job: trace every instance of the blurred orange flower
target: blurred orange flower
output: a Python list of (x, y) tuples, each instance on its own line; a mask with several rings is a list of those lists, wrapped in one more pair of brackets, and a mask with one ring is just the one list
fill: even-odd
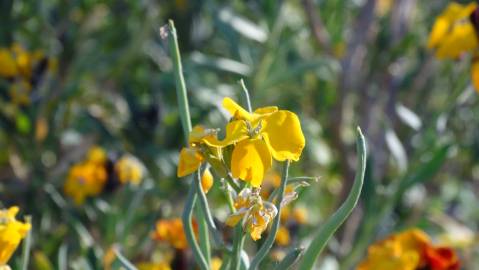
[[(162, 219), (157, 221), (154, 232), (152, 234), (152, 238), (158, 241), (166, 242), (173, 246), (174, 248), (182, 250), (187, 248), (188, 244), (185, 233), (184, 234), (183, 226), (182, 222), (180, 218), (175, 218), (171, 219)], [(193, 222), (193, 226), (196, 233), (197, 230), (197, 226), (195, 222)]]

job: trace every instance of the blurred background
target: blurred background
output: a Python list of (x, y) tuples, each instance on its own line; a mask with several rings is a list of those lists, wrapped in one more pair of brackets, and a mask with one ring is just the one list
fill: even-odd
[[(359, 205), (331, 242), (318, 264), (319, 269), (351, 269), (363, 257), (370, 243), (395, 231), (415, 227), (425, 230), (437, 241), (448, 243), (459, 250), (464, 270), (479, 265), (477, 233), (479, 221), (479, 99), (470, 82), (469, 56), (456, 60), (438, 61), (426, 47), (429, 33), (435, 18), (450, 1), (385, 0), (217, 1), (212, 0), (140, 1), (127, 0), (103, 1), (82, 0), (68, 1), (49, 0), (37, 1), (3, 0), (0, 4), (0, 48), (27, 56), (28, 70), (14, 77), (4, 75), (0, 82), (0, 207), (19, 205), (22, 215), (31, 215), (33, 220), (32, 269), (104, 269), (103, 260), (111, 246), (116, 244), (132, 262), (149, 261), (167, 248), (151, 239), (150, 235), (158, 218), (179, 217), (188, 184), (175, 176), (183, 136), (177, 106), (172, 64), (165, 41), (161, 39), (159, 29), (172, 18), (177, 28), (193, 123), (215, 128), (223, 127), (229, 115), (220, 107), (222, 98), (228, 96), (241, 102), (241, 88), (238, 82), (243, 77), (250, 92), (253, 107), (275, 105), (299, 114), (306, 139), (306, 148), (300, 162), (292, 164), (290, 176), (320, 176), (320, 181), (304, 189), (293, 205), (307, 210), (307, 224), (293, 228), (291, 243), (286, 247), (276, 247), (278, 252), (307, 242), (313, 228), (336, 209), (348, 193), (355, 174), (354, 131), (359, 124), (368, 140), (368, 169)], [(72, 165), (82, 161), (92, 146), (101, 146), (111, 159), (126, 154), (136, 157), (145, 173), (139, 185), (125, 185), (88, 198), (79, 205), (63, 191)], [(224, 221), (227, 211), (218, 180), (207, 197), (220, 223)], [(257, 244), (251, 241), (246, 243), (252, 251)], [(18, 253), (11, 264), (13, 269), (19, 260)]]

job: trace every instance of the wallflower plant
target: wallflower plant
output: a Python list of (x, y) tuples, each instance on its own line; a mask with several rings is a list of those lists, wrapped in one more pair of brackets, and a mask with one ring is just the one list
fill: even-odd
[[(290, 202), (298, 197), (296, 190), (303, 182), (317, 178), (313, 177), (289, 178), (288, 171), (290, 163), (299, 161), (306, 143), (299, 117), (294, 113), (274, 106), (262, 107), (252, 111), (247, 88), (242, 83), (247, 110), (227, 96), (222, 100), (222, 107), (230, 113), (230, 118), (224, 129), (225, 133), (224, 138), (217, 138), (220, 130), (196, 126), (192, 128), (186, 91), (176, 33), (173, 22), (161, 29), (161, 37), (167, 40), (173, 62), (180, 117), (185, 136), (186, 146), (180, 151), (177, 174), (178, 178), (193, 175), (182, 217), (183, 226), (187, 242), (193, 253), (195, 261), (201, 270), (212, 269), (211, 248), (223, 252), (221, 269), (257, 269), (274, 244), (280, 225), (281, 210)], [(281, 269), (286, 269), (299, 262), (299, 269), (312, 269), (316, 260), (330, 238), (349, 215), (357, 203), (363, 183), (365, 166), (365, 141), (358, 127), (357, 137), (358, 163), (358, 171), (351, 191), (343, 205), (317, 229), (311, 243), (305, 250), (295, 249), (280, 263)], [(212, 216), (206, 195), (205, 178), (212, 182), (208, 169), (212, 170), (214, 176), (220, 179), (222, 190), (228, 202), (230, 213), (222, 222), (234, 228), (232, 243), (224, 238)], [(268, 170), (273, 167), (273, 160), (280, 162), (282, 167), (280, 184), (265, 198), (261, 197), (263, 181)], [(246, 234), (254, 241), (265, 237), (255, 254), (247, 255), (243, 249)], [(210, 245), (210, 234), (214, 237), (213, 245)], [(196, 219), (193, 225), (193, 215)], [(299, 183), (296, 179), (302, 179)]]

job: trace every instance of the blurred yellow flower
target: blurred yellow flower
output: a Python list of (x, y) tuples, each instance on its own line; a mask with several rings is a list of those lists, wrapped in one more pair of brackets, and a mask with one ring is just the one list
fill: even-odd
[(276, 244), (277, 244), (280, 246), (288, 246), (290, 243), (290, 234), (288, 228), (284, 226), (280, 226), (277, 232), (277, 234), (275, 240)]
[(306, 208), (304, 207), (296, 207), (293, 209), (292, 216), (293, 220), (297, 222), (299, 224), (306, 224), (308, 221), (308, 213)]
[[(171, 219), (162, 219), (157, 221), (154, 232), (151, 235), (153, 239), (159, 241), (166, 242), (173, 246), (174, 248), (182, 250), (188, 248), (188, 243), (183, 228), (183, 224), (180, 218), (175, 218)], [(197, 226), (195, 222), (193, 222), (194, 228), (196, 232)]]
[(216, 138), (216, 130), (210, 129), (206, 129), (201, 126), (195, 126), (189, 136), (189, 146), (184, 148), (180, 151), (179, 162), (177, 170), (177, 177), (183, 177), (192, 173), (196, 171), (200, 167), (201, 163), (204, 159), (202, 152), (201, 147), (205, 139), (210, 138)]
[(16, 220), (15, 216), (19, 211), (19, 207), (13, 206), (8, 209), (4, 209), (0, 210), (0, 269), (9, 269), (7, 263), (20, 243), (22, 239), (26, 236), (28, 232), (31, 228), (31, 224), (27, 223), (23, 223)]
[(98, 146), (94, 146), (90, 148), (87, 154), (86, 159), (87, 161), (98, 164), (103, 164), (105, 163), (107, 159), (107, 155), (105, 150), (101, 147)]
[(228, 226), (235, 227), (242, 219), (243, 221), (242, 225), (244, 230), (250, 234), (251, 238), (255, 241), (261, 238), (261, 234), (267, 229), (268, 225), (274, 218), (277, 214), (277, 210), (274, 205), (267, 201), (263, 201), (258, 190), (253, 190), (249, 188), (244, 188), (238, 195), (235, 200), (235, 204), (234, 205), (237, 211), (230, 215), (225, 222)]
[(238, 178), (250, 183), (254, 187), (260, 187), (266, 172), (271, 167), (273, 158), (279, 161), (291, 160), (298, 161), (305, 145), (305, 139), (301, 129), (300, 122), (296, 114), (285, 110), (280, 110), (276, 107), (267, 107), (259, 108), (252, 113), (248, 112), (236, 103), (231, 98), (223, 98), (223, 107), (233, 116), (233, 120), (226, 125), (226, 136), (224, 140), (220, 141), (214, 137), (206, 138), (205, 141), (208, 145), (220, 147), (235, 144), (231, 160), (231, 170), (233, 177)]
[(70, 169), (64, 187), (65, 194), (69, 196), (73, 199), (76, 204), (82, 204), (87, 197), (91, 196), (95, 196), (101, 193), (104, 186), (107, 180), (107, 173), (105, 167), (101, 164), (96, 163), (91, 161), (86, 161), (73, 165)]
[(125, 155), (115, 162), (115, 166), (114, 168), (119, 180), (123, 184), (129, 182), (135, 185), (139, 184), (141, 182), (143, 175), (143, 167), (141, 163), (134, 157), (127, 155)]
[(159, 263), (153, 262), (141, 262), (136, 265), (138, 270), (171, 270), (171, 268), (169, 264), (165, 262), (157, 262)]
[(18, 70), (16, 64), (16, 62), (13, 55), (8, 49), (4, 48), (0, 48), (0, 76), (5, 77), (13, 77), (18, 74)]
[(428, 42), (428, 48), (432, 49), (436, 49), (436, 56), (439, 58), (457, 58), (463, 53), (473, 50), (479, 46), (477, 34), (472, 23), (469, 18), (473, 11), (477, 8), (477, 4), (473, 2), (466, 5), (463, 5), (452, 1), (443, 12), (437, 17), (430, 34)]
[(211, 270), (218, 270), (220, 269), (222, 265), (222, 261), (221, 259), (217, 257), (213, 257), (211, 261)]

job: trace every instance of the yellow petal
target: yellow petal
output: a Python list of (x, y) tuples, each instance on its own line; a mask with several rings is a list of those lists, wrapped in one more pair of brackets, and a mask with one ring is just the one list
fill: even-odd
[(244, 140), (238, 143), (235, 147), (232, 154), (231, 167), (233, 177), (238, 178), (250, 183), (254, 187), (260, 187), (266, 171), (271, 167), (272, 163), (271, 153), (270, 153), (268, 148), (264, 141), (260, 139), (254, 139), (250, 140)]
[(471, 51), (478, 47), (478, 39), (473, 25), (469, 22), (464, 22), (456, 25), (448, 35), (444, 39), (437, 48), (436, 55), (439, 58), (457, 58), (463, 53)]
[(177, 170), (177, 176), (179, 177), (183, 177), (192, 173), (196, 171), (200, 166), (203, 159), (202, 155), (195, 149), (189, 148), (183, 148), (180, 153), (179, 162)]
[(252, 115), (229, 97), (225, 97), (223, 100), (222, 105), (231, 115), (233, 117), (237, 119), (241, 119), (251, 121), (252, 119)]
[(276, 106), (270, 106), (266, 107), (263, 107), (259, 108), (254, 111), (254, 114), (259, 114), (261, 115), (270, 114), (274, 112), (278, 111), (278, 107)]
[(246, 210), (244, 211), (239, 211), (234, 213), (227, 217), (226, 221), (225, 222), (226, 225), (232, 227), (236, 226), (242, 219), (247, 211)]
[(226, 136), (224, 140), (219, 140), (213, 136), (205, 138), (204, 141), (207, 145), (215, 147), (224, 147), (238, 142), (248, 138), (248, 129), (245, 120), (236, 120), (227, 124), (226, 129)]
[(264, 118), (264, 126), (262, 130), (262, 134), (268, 145), (274, 158), (279, 161), (289, 160), (298, 161), (305, 145), (305, 139), (301, 127), (300, 122), (296, 114), (289, 111), (280, 110)]
[(204, 139), (209, 138), (215, 138), (216, 136), (217, 131), (214, 129), (206, 129), (202, 126), (200, 125), (196, 125), (190, 133), (189, 136), (189, 144), (193, 144), (202, 142)]
[(0, 48), (0, 76), (9, 77), (11, 77), (17, 75), (18, 71), (15, 60), (9, 50), (2, 48)]

